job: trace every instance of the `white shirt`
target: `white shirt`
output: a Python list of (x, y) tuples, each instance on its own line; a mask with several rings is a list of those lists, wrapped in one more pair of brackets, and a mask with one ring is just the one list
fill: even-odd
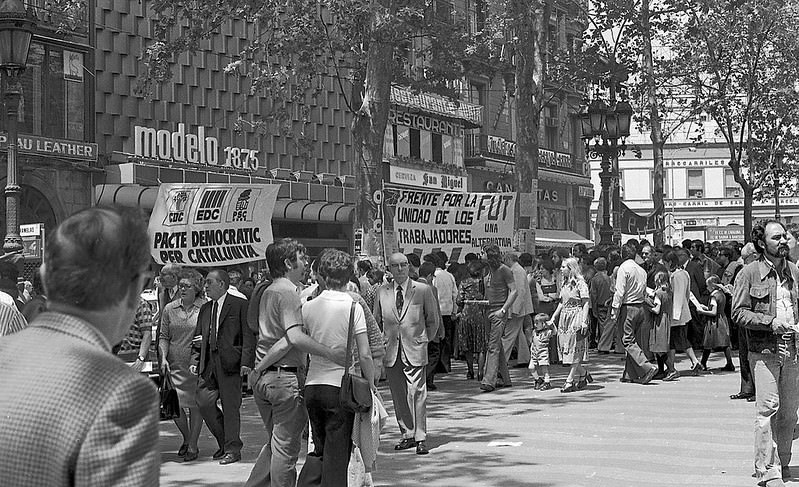
[(13, 297), (7, 293), (0, 291), (0, 303), (8, 305), (14, 307), (16, 310), (16, 306), (15, 301)]
[(458, 295), (457, 286), (453, 275), (447, 271), (439, 268), (435, 271), (432, 284), (438, 292), (438, 297), (439, 305), (442, 316), (447, 316), (452, 315), (454, 309), (454, 305)]
[[(222, 308), (224, 304), (227, 293), (225, 293), (216, 301), (217, 305), (216, 315), (212, 318), (214, 318), (214, 326), (213, 328), (218, 335), (219, 323), (219, 319)], [(212, 306), (212, 312), (213, 310), (213, 304)]]
[[(303, 322), (311, 338), (323, 345), (333, 348), (346, 348), (350, 313), (353, 298), (346, 292), (325, 290), (317, 298), (303, 303), (302, 310)], [(344, 371), (344, 367), (338, 365), (321, 356), (311, 355), (310, 363), (305, 385), (328, 385), (340, 387)], [(366, 322), (363, 308), (356, 303), (354, 310), (354, 325), (352, 350), (357, 350), (355, 335), (366, 333)]]
[(621, 305), (638, 304), (644, 303), (646, 291), (646, 273), (641, 266), (636, 263), (633, 259), (627, 259), (617, 269), (617, 273), (615, 285), (615, 291), (612, 304), (612, 308), (619, 309)]

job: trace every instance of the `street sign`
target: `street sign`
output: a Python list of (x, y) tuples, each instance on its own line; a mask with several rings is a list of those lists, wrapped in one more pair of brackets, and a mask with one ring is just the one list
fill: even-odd
[(35, 259), (40, 260), (43, 258), (45, 233), (44, 224), (40, 223), (34, 224), (20, 225), (20, 235), (22, 238), (23, 250), (22, 256), (27, 259)]
[(735, 241), (742, 242), (746, 241), (744, 234), (744, 226), (731, 225), (729, 226), (710, 226), (706, 227), (706, 236), (705, 240), (709, 242), (718, 241)]

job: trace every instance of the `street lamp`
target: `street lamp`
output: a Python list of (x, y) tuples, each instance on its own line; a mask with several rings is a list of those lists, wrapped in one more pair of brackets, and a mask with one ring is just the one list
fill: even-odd
[[(625, 100), (617, 101), (615, 95), (615, 81), (611, 80), (609, 103), (605, 103), (600, 97), (599, 90), (595, 93), (593, 101), (585, 104), (578, 114), (580, 120), (587, 158), (601, 158), (601, 167), (600, 178), (602, 190), (602, 220), (599, 231), (601, 245), (608, 245), (613, 243), (614, 232), (610, 222), (611, 206), (611, 187), (614, 177), (618, 178), (617, 171), (612, 169), (618, 169), (618, 157), (623, 154), (626, 149), (626, 139), (630, 134), (630, 125), (633, 112), (632, 106)], [(618, 224), (618, 205), (614, 204), (614, 224)], [(619, 194), (615, 193), (613, 198), (615, 203)]]
[(22, 0), (3, 0), (0, 4), (0, 69), (5, 79), (5, 96), (7, 132), (7, 183), (5, 188), (6, 206), (6, 234), (3, 245), (3, 252), (8, 253), (20, 252), (23, 247), (19, 231), (19, 206), (21, 189), (17, 182), (17, 142), (18, 132), (17, 128), (18, 110), (21, 91), (20, 75), (25, 69), (35, 22), (34, 18), (26, 8)]

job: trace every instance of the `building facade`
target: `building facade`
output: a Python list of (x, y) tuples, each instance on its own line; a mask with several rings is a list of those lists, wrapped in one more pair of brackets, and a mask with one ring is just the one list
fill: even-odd
[[(25, 71), (21, 75), (21, 94), (17, 108), (18, 140), (18, 182), (22, 188), (19, 218), (21, 225), (43, 227), (45, 234), (73, 212), (90, 206), (93, 180), (102, 171), (98, 166), (98, 149), (94, 141), (94, 80), (93, 76), (94, 36), (89, 26), (93, 24), (93, 0), (86, 0), (68, 12), (55, 12), (45, 0), (30, 0), (25, 2), (37, 19)], [(5, 92), (8, 86), (5, 77), (0, 90), (0, 153), (2, 157), (0, 185), (5, 186), (7, 173), (6, 156), (7, 145)], [(36, 240), (23, 235), (26, 257), (29, 264), (26, 274), (41, 261), (41, 232)], [(0, 231), (5, 235), (6, 225), (5, 198), (0, 200)]]
[[(690, 238), (711, 241), (749, 240), (743, 233), (743, 192), (735, 181), (728, 163), (730, 158), (729, 147), (715, 135), (715, 126), (709, 122), (702, 127), (705, 143), (697, 145), (690, 142), (690, 137), (695, 136), (696, 126), (687, 125), (674, 133), (664, 148), (664, 166), (665, 242), (674, 243)], [(648, 134), (634, 133), (628, 142), (628, 146), (638, 146), (642, 150), (640, 159), (631, 151), (619, 158), (619, 178), (621, 201), (632, 211), (643, 216), (651, 214), (655, 208), (652, 201), (654, 160)], [(592, 206), (592, 218), (596, 223), (601, 187), (599, 175), (601, 170), (599, 160), (591, 160), (591, 177), (595, 196)], [(753, 219), (774, 218), (775, 203), (773, 198), (753, 202)], [(782, 217), (790, 223), (794, 216), (799, 214), (799, 198), (784, 195), (780, 200)], [(630, 238), (651, 237), (651, 232), (631, 233), (622, 229), (623, 239)]]
[(350, 111), (332, 76), (321, 80), (322, 89), (308, 115), (309, 123), (300, 122), (298, 116), (290, 128), (258, 124), (272, 107), (270, 99), (249, 95), (250, 86), (245, 77), (231, 75), (225, 69), (253, 35), (253, 26), (243, 21), (228, 21), (195, 52), (182, 54), (175, 63), (172, 80), (156, 86), (149, 99), (136, 94), (137, 78), (145, 68), (139, 59), (152, 39), (150, 30), (151, 2), (97, 0), (96, 100), (97, 142), (101, 162), (105, 169), (105, 180), (95, 187), (95, 201), (151, 208), (160, 183), (277, 183), (282, 187), (272, 217), (274, 238), (291, 236), (305, 244), (311, 255), (317, 255), (325, 246), (351, 250), (355, 196)]

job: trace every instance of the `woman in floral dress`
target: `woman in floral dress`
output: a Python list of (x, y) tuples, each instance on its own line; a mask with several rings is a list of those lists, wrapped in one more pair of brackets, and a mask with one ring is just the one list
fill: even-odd
[(474, 354), (478, 354), (478, 380), (482, 380), (482, 376), (488, 340), (488, 323), (485, 312), (487, 304), (485, 300), (482, 277), (483, 273), (483, 264), (478, 261), (473, 261), (468, 264), (469, 276), (461, 281), (458, 287), (458, 297), (456, 301), (459, 310), (457, 315), (458, 319), (457, 337), (458, 343), (458, 348), (465, 358), (468, 368), (467, 379), (474, 379)]
[(581, 364), (586, 351), (586, 341), (588, 330), (587, 314), (589, 307), (589, 294), (588, 287), (582, 275), (578, 260), (574, 258), (569, 258), (562, 261), (561, 267), (562, 283), (559, 304), (550, 320), (550, 325), (557, 323), (559, 352), (561, 360), (564, 365), (571, 365), (571, 369), (561, 392), (573, 392), (584, 387), (594, 380)]

